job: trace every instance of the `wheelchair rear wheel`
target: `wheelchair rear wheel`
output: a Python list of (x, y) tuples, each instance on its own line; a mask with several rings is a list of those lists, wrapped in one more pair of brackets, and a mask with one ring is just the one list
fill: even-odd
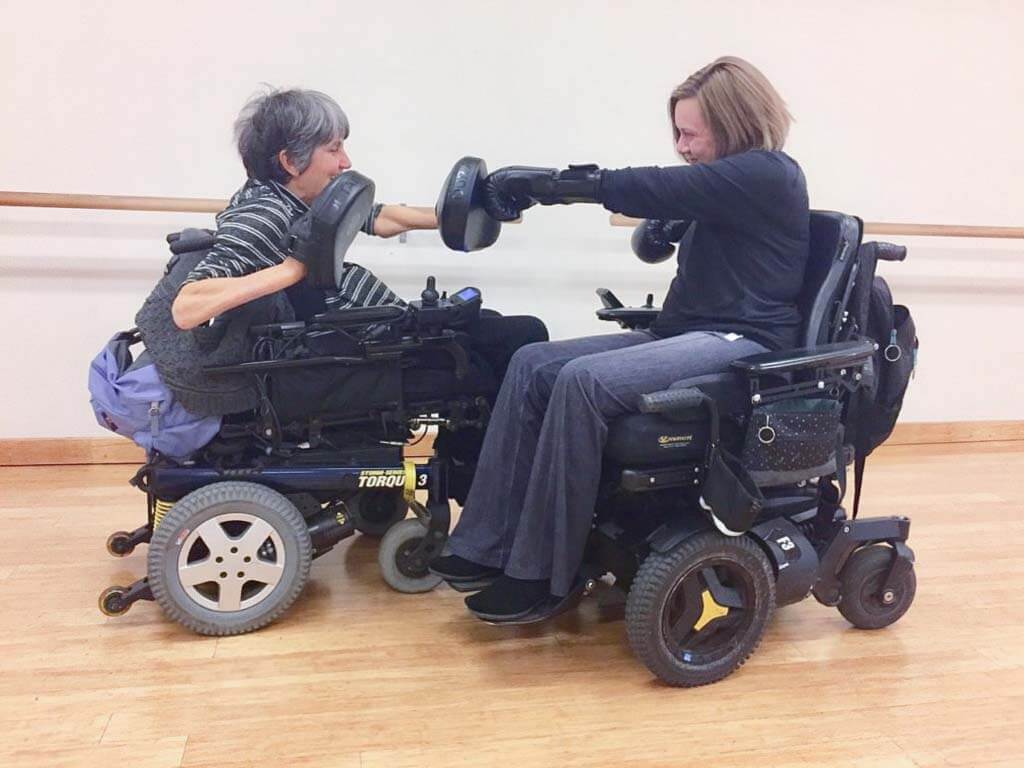
[(249, 632), (270, 623), (286, 611), (304, 587), (310, 569), (312, 546), (305, 520), (293, 503), (277, 492), (259, 484), (243, 482), (219, 482), (198, 489), (178, 501), (155, 528), (148, 553), (148, 577), (153, 596), (169, 617), (200, 634), (224, 636)]
[(365, 490), (346, 501), (346, 507), (356, 529), (362, 534), (373, 537), (382, 537), (394, 525), (404, 519), (408, 515), (409, 506), (401, 491), (387, 490)]
[(658, 678), (673, 686), (691, 687), (715, 682), (727, 676), (744, 663), (759, 644), (775, 606), (775, 584), (771, 565), (761, 548), (747, 537), (727, 537), (711, 531), (694, 535), (666, 554), (652, 552), (640, 567), (628, 596), (626, 608), (627, 635), (633, 651)]

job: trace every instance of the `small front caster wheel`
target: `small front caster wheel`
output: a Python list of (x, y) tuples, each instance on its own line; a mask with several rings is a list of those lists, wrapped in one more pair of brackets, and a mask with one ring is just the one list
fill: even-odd
[(887, 589), (882, 589), (896, 553), (892, 548), (884, 545), (876, 545), (859, 549), (852, 554), (843, 568), (841, 576), (841, 599), (837, 607), (844, 618), (856, 627), (862, 629), (879, 629), (894, 623), (906, 613), (913, 601), (916, 591), (916, 577), (911, 564)]
[(123, 531), (117, 531), (109, 536), (106, 543), (106, 547), (109, 554), (115, 557), (125, 557), (129, 555), (133, 552), (135, 547), (130, 538), (130, 533)]
[(108, 616), (119, 616), (125, 614), (129, 609), (132, 604), (125, 599), (129, 588), (120, 586), (112, 586), (103, 591), (100, 596), (98, 601), (99, 607), (102, 613)]
[(378, 553), (378, 559), (382, 575), (386, 583), (395, 590), (404, 593), (420, 593), (432, 590), (441, 582), (442, 578), (429, 572), (426, 562), (418, 562), (413, 554), (427, 533), (427, 528), (415, 517), (395, 523), (382, 538)]

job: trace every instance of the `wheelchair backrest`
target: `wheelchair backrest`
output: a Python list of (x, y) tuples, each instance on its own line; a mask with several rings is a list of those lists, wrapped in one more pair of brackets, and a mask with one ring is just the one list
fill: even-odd
[(857, 254), (861, 239), (863, 226), (860, 218), (836, 212), (815, 210), (810, 212), (810, 230), (809, 255), (799, 305), (804, 324), (801, 346), (810, 347), (834, 341), (842, 323), (842, 318), (852, 287)]

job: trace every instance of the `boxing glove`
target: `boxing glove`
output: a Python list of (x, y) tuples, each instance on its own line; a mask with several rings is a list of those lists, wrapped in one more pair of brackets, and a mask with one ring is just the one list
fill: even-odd
[(565, 170), (519, 166), (503, 167), (485, 178), (483, 200), (485, 209), (490, 216), (499, 221), (510, 221), (519, 217), (522, 211), (538, 203), (545, 205), (578, 203), (582, 202), (599, 203), (601, 171), (596, 165), (571, 166)]
[(682, 239), (689, 224), (685, 221), (646, 219), (635, 228), (631, 238), (632, 249), (636, 256), (646, 263), (659, 263), (671, 257), (675, 252), (675, 243)]

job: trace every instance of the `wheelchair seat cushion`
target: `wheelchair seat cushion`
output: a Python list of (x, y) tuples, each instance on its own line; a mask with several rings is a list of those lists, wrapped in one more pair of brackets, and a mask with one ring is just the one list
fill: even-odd
[[(604, 453), (609, 460), (624, 466), (665, 466), (683, 462), (698, 461), (704, 458), (710, 434), (707, 412), (701, 405), (681, 411), (670, 417), (660, 414), (630, 414), (614, 420), (610, 425)], [(696, 387), (715, 400), (720, 413), (726, 414), (743, 412), (749, 402), (743, 380), (733, 372), (724, 372), (684, 379), (672, 384), (670, 389)], [(723, 441), (732, 442), (731, 422), (723, 421)]]
[(671, 420), (657, 414), (630, 414), (615, 420), (610, 426), (604, 453), (607, 458), (622, 466), (664, 466), (701, 460), (705, 455), (710, 432), (708, 418), (702, 408), (693, 408), (691, 420)]

